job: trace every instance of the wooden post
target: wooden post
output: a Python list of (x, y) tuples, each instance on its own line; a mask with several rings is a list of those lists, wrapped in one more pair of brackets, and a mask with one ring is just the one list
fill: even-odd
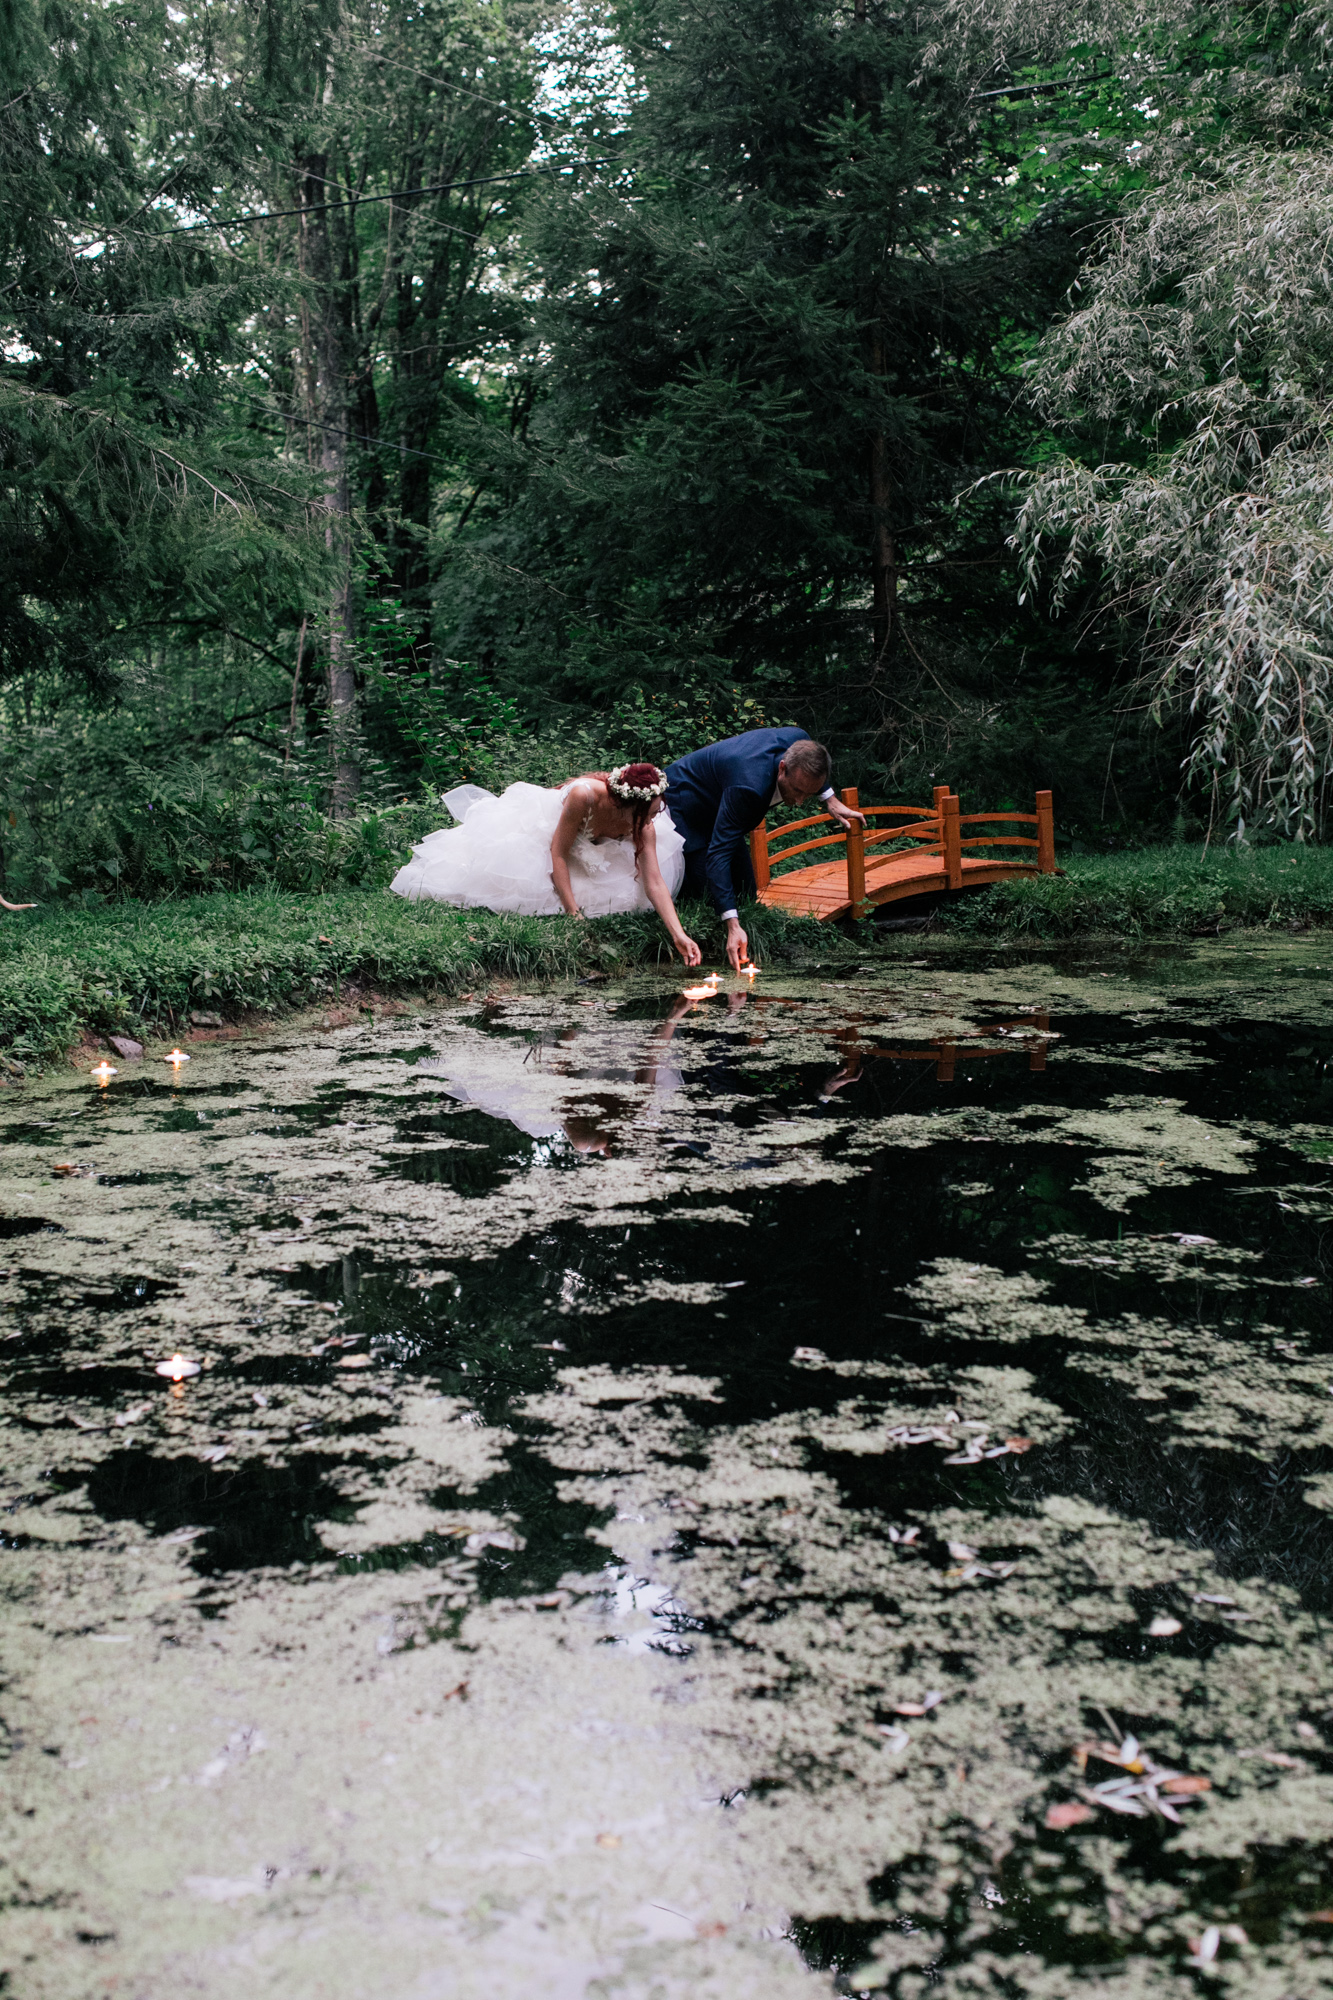
[(933, 790), (933, 801), (934, 815), (938, 825), (937, 839), (939, 839), (941, 856), (943, 856), (944, 828), (943, 824), (944, 810), (943, 802), (949, 796), (950, 788), (946, 785), (936, 785)]
[(959, 821), (959, 798), (949, 793), (942, 802), (942, 849), (948, 888), (953, 891), (962, 887), (961, 835)]
[[(851, 823), (846, 830), (846, 855), (848, 894), (853, 918), (859, 918), (865, 913), (866, 903), (864, 839), (864, 828), (858, 823)], [(857, 809), (859, 804), (858, 787), (847, 787), (841, 793), (842, 803), (852, 809)]]
[[(1046, 1068), (1048, 1042), (1043, 1039), (1030, 1045), (1029, 1066), (1031, 1073), (1043, 1073)], [(1043, 1010), (1033, 1015), (1033, 1025), (1043, 1032), (1049, 1031), (1049, 1013)]]
[(768, 847), (768, 831), (765, 819), (752, 832), (750, 838), (751, 855), (757, 890), (761, 893), (770, 883), (770, 869)]
[(942, 1082), (953, 1082), (955, 1078), (955, 1067), (956, 1045), (952, 1040), (937, 1044), (938, 1053), (936, 1067), (936, 1079)]
[(1053, 796), (1050, 790), (1036, 793), (1037, 838), (1038, 844), (1038, 866), (1041, 873), (1056, 873), (1053, 822)]

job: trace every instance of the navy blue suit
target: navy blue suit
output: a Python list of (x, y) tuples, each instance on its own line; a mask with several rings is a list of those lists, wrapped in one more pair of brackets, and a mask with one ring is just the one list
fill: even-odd
[(747, 836), (763, 821), (775, 792), (778, 765), (792, 745), (807, 735), (802, 729), (791, 727), (758, 729), (696, 750), (667, 767), (666, 807), (685, 844), (685, 893), (707, 893), (719, 913), (736, 907), (742, 898), (756, 892)]

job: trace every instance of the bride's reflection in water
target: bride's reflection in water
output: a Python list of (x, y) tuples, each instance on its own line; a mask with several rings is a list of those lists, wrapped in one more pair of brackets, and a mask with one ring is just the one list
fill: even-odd
[[(649, 1127), (659, 1124), (662, 1105), (684, 1087), (684, 1074), (668, 1061), (666, 1051), (681, 1024), (695, 1011), (698, 1003), (679, 993), (673, 1000), (665, 1018), (647, 1037), (638, 1066), (632, 1072), (634, 1083), (653, 1092), (648, 1102), (637, 1105), (632, 1100), (608, 1097), (594, 1100), (603, 1115), (593, 1117), (582, 1111), (564, 1117), (564, 1135), (577, 1152), (609, 1157), (615, 1149), (620, 1127), (638, 1111), (638, 1122)], [(746, 991), (725, 994), (726, 1010), (731, 1016), (741, 1012), (751, 996)]]
[[(589, 1068), (583, 1073), (590, 1084), (600, 1079), (632, 1082), (648, 1095), (581, 1094), (552, 1103), (543, 1089), (531, 1087), (537, 1076), (557, 1075), (578, 1082), (578, 1028), (557, 1037), (561, 1053), (556, 1062), (542, 1062), (542, 1044), (528, 1050), (523, 1068), (536, 1056), (530, 1083), (512, 1075), (497, 1077), (492, 1068), (472, 1075), (463, 1063), (451, 1064), (446, 1086), (453, 1097), (536, 1138), (561, 1139), (577, 1154), (608, 1158), (618, 1152), (628, 1126), (659, 1127), (667, 1104), (686, 1086), (683, 1073), (670, 1059), (670, 1046), (681, 1026), (707, 1003), (678, 992), (661, 1021), (648, 1032), (629, 1068)], [(1053, 1032), (1047, 1012), (1035, 1010), (1030, 1014), (934, 1038), (914, 1046), (886, 1047), (867, 1036), (868, 1018), (859, 1015), (830, 1030), (830, 1040), (842, 1057), (818, 1091), (818, 1103), (829, 1104), (866, 1078), (867, 1061), (932, 1064), (937, 1082), (953, 1083), (959, 1065), (996, 1057), (1025, 1055), (1030, 1073), (1043, 1073)], [(767, 1010), (800, 1007), (793, 997), (754, 993), (747, 989), (715, 993), (729, 1021), (748, 1011), (756, 1032), (746, 1037), (747, 1046), (758, 1047), (766, 1042)], [(720, 1025), (718, 1009), (714, 1006), (704, 1018)]]

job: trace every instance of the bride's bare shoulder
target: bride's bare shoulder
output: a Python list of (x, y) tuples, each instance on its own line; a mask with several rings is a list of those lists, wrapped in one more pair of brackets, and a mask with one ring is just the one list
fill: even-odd
[(564, 788), (567, 796), (576, 797), (582, 802), (589, 804), (596, 803), (608, 796), (608, 789), (604, 778), (595, 773), (585, 773), (574, 777), (567, 781)]

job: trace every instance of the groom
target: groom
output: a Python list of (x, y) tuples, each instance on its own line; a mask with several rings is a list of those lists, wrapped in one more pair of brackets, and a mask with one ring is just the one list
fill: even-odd
[(832, 791), (830, 753), (793, 727), (759, 729), (698, 749), (667, 767), (666, 806), (685, 846), (684, 894), (707, 894), (727, 927), (726, 956), (735, 969), (748, 957), (748, 939), (738, 920), (737, 904), (756, 887), (748, 849), (748, 837), (775, 803), (798, 805), (819, 797), (830, 815), (841, 823), (864, 822), (863, 816), (845, 807)]

